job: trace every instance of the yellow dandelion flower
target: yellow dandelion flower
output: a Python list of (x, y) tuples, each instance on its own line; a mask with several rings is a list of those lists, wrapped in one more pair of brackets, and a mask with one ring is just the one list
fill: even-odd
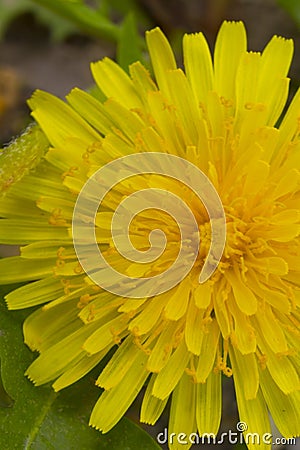
[[(52, 145), (37, 169), (10, 187), (0, 205), (0, 233), (2, 244), (22, 244), (20, 256), (0, 261), (0, 279), (2, 283), (33, 281), (6, 295), (10, 310), (46, 304), (29, 316), (24, 324), (25, 343), (40, 354), (27, 370), (27, 376), (37, 385), (54, 380), (53, 387), (57, 392), (84, 376), (113, 348), (117, 349), (97, 380), (97, 385), (104, 389), (91, 414), (90, 424), (103, 432), (109, 431), (120, 419), (148, 380), (141, 409), (141, 421), (152, 425), (157, 421), (171, 395), (169, 434), (217, 433), (221, 419), (222, 375), (233, 376), (240, 419), (248, 425), (247, 433), (270, 434), (269, 411), (283, 437), (300, 435), (299, 351), (300, 335), (300, 239), (300, 90), (295, 96), (280, 125), (276, 125), (287, 100), (289, 84), (287, 76), (293, 52), (293, 41), (274, 36), (261, 53), (248, 52), (244, 24), (224, 22), (219, 32), (212, 61), (206, 40), (201, 33), (183, 36), (184, 71), (178, 67), (168, 41), (158, 27), (146, 35), (155, 78), (138, 61), (130, 66), (129, 76), (114, 62), (107, 58), (91, 65), (95, 81), (108, 99), (103, 103), (80, 89), (71, 90), (66, 103), (45, 92), (37, 91), (29, 102), (33, 115)], [(191, 168), (197, 167), (204, 177), (200, 189), (207, 201), (212, 199), (212, 213), (192, 187), (182, 182), (187, 178), (197, 183)], [(217, 240), (211, 254), (214, 230), (222, 230), (217, 198), (221, 201), (226, 219), (226, 243)], [(128, 202), (135, 191), (150, 191), (146, 207), (137, 211)], [(141, 167), (132, 174), (129, 167), (109, 165), (132, 155), (141, 155)], [(116, 237), (112, 235), (111, 224), (121, 202), (125, 212), (131, 212), (131, 222), (118, 220)], [(151, 280), (157, 276), (162, 290), (153, 290), (153, 284), (139, 290), (138, 279)], [(92, 222), (95, 256), (88, 241), (83, 258), (81, 249)], [(126, 231), (130, 237), (125, 246), (132, 258), (125, 258), (118, 249)], [(102, 204), (96, 207), (99, 186), (105, 186), (111, 177), (111, 189), (104, 191)], [(195, 256), (192, 267), (176, 283), (178, 273), (186, 267), (189, 253)], [(89, 189), (80, 207), (72, 234), (72, 221), (81, 193)], [(186, 220), (182, 199), (196, 221), (196, 229)], [(216, 263), (206, 279), (199, 280), (203, 266)], [(169, 445), (172, 450), (191, 447), (173, 439)], [(148, 169), (146, 154), (153, 155), (157, 170)], [(189, 251), (183, 258), (179, 250), (181, 240), (185, 240)], [(200, 249), (193, 250), (194, 236), (200, 232)], [(172, 167), (161, 154), (178, 158)], [(171, 274), (171, 286), (163, 279), (166, 271)], [(260, 442), (261, 449), (270, 449), (270, 442)], [(73, 239), (77, 232), (80, 238), (75, 250)], [(176, 257), (180, 264), (171, 271)], [(176, 205), (169, 211), (169, 199)], [(118, 271), (113, 275), (109, 270), (112, 266)], [(97, 282), (97, 274), (102, 276), (102, 284)], [(248, 448), (257, 448), (250, 440)]]

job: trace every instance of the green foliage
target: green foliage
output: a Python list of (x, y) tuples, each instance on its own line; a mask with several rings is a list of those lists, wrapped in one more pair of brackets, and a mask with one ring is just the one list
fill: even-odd
[(30, 0), (0, 0), (0, 39), (2, 39), (10, 23), (18, 16), (25, 13), (32, 13), (38, 21), (46, 25), (49, 29), (53, 40), (61, 40), (70, 34), (76, 32), (76, 27), (69, 21), (60, 17), (52, 12), (41, 7), (35, 4)]
[[(100, 390), (96, 387), (94, 383), (100, 369), (96, 369), (79, 382), (57, 394), (48, 386), (36, 387), (24, 377), (24, 372), (35, 356), (23, 343), (22, 330), (22, 322), (29, 311), (7, 311), (2, 299), (0, 305), (0, 343), (1, 371), (4, 388), (0, 389), (0, 448), (7, 450), (105, 450), (135, 450), (139, 448), (146, 450), (156, 450), (160, 448), (147, 433), (127, 419), (122, 419), (118, 425), (110, 432), (104, 435), (88, 426), (88, 419), (92, 408), (100, 394)], [(1, 297), (13, 287), (1, 288)]]
[(117, 47), (117, 53), (116, 58), (118, 62), (123, 69), (128, 70), (128, 66), (132, 63), (136, 61), (143, 61), (142, 52), (135, 16), (131, 13), (126, 16), (123, 22), (120, 31), (120, 36)]
[[(143, 21), (143, 15), (136, 6), (134, 0), (128, 0), (124, 2), (116, 1), (112, 2), (105, 0), (96, 2), (97, 8), (88, 7), (83, 0), (70, 0), (63, 2), (60, 0), (33, 0), (35, 3), (51, 10), (60, 16), (71, 21), (74, 24), (83, 32), (94, 37), (103, 38), (113, 41), (117, 43), (117, 59), (119, 63), (123, 68), (127, 69), (129, 64), (137, 60), (142, 60), (142, 51), (145, 47), (145, 42), (139, 35), (136, 22), (135, 17), (139, 17), (139, 21)], [(120, 26), (112, 21), (111, 17), (116, 10), (122, 16), (126, 16)]]
[[(51, 35), (54, 40), (61, 40), (71, 34), (80, 32), (92, 37), (108, 39), (114, 42), (119, 42), (119, 39), (124, 36), (123, 27), (111, 20), (113, 16), (119, 15), (121, 19), (129, 14), (134, 14), (140, 24), (147, 26), (149, 25), (147, 17), (138, 6), (135, 0), (94, 0), (94, 7), (87, 5), (84, 0), (0, 0), (0, 39), (2, 38), (11, 21), (22, 14), (30, 12), (36, 17), (38, 21), (44, 24), (49, 28)], [(136, 38), (140, 46), (145, 44), (137, 33)]]
[(277, 3), (284, 9), (288, 12), (299, 28), (300, 28), (300, 0), (277, 0)]
[(102, 15), (99, 11), (88, 6), (81, 0), (69, 0), (65, 1), (57, 0), (33, 0), (33, 2), (50, 10), (59, 16), (70, 21), (86, 34), (98, 37), (109, 39), (113, 41), (117, 41), (119, 36), (119, 27), (108, 18)]

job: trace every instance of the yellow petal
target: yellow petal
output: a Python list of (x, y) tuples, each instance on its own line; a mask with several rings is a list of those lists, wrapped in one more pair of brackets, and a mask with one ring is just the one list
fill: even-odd
[(256, 357), (254, 353), (242, 355), (237, 348), (236, 350), (233, 346), (229, 346), (229, 353), (230, 359), (232, 366), (233, 371), (236, 377), (239, 377), (239, 382), (242, 387), (244, 394), (246, 400), (254, 399), (256, 397), (259, 386), (259, 376)]
[(14, 256), (16, 257), (11, 257), (0, 260), (0, 283), (5, 284), (15, 283), (23, 281), (30, 281), (42, 278), (53, 275), (53, 269), (56, 263), (56, 259), (51, 259), (43, 260), (38, 262), (35, 260), (28, 260), (18, 256)]
[(93, 369), (103, 358), (110, 349), (109, 347), (102, 351), (91, 356), (85, 354), (82, 359), (76, 364), (72, 367), (63, 373), (52, 385), (53, 389), (57, 392), (74, 383), (80, 379)]
[(134, 330), (135, 334), (142, 335), (150, 331), (159, 319), (166, 302), (167, 298), (165, 295), (164, 298), (161, 295), (147, 300), (147, 303), (143, 309), (140, 314), (130, 321), (129, 328), (130, 332)]
[(178, 439), (175, 438), (169, 445), (170, 450), (174, 450), (189, 449), (192, 444), (188, 438), (193, 433), (196, 431), (195, 414), (196, 387), (191, 378), (184, 372), (181, 378), (173, 393), (172, 398), (169, 421), (169, 434), (174, 433), (177, 437), (181, 432), (186, 435), (185, 439), (181, 440), (185, 443), (178, 442)]
[(141, 422), (152, 425), (154, 425), (161, 415), (168, 401), (168, 396), (163, 400), (157, 398), (152, 395), (153, 386), (157, 375), (152, 375), (148, 384), (144, 395), (142, 404), (141, 409), (141, 414), (140, 418)]
[(78, 137), (87, 144), (91, 142), (99, 140), (99, 134), (90, 126), (75, 112), (66, 104), (63, 101), (52, 95), (43, 91), (37, 90), (28, 102), (29, 106), (33, 110), (32, 115), (40, 125), (53, 146), (63, 146), (66, 138), (71, 137)]
[(147, 95), (149, 91), (156, 91), (157, 87), (152, 79), (148, 70), (138, 61), (130, 65), (129, 69), (131, 77), (136, 89), (139, 93), (141, 98), (145, 101), (147, 100)]
[(220, 370), (217, 372), (211, 371), (205, 383), (197, 384), (196, 403), (196, 417), (198, 430), (200, 435), (211, 433), (215, 435), (218, 433), (221, 419), (222, 401), (221, 383), (222, 379)]
[(251, 323), (250, 318), (239, 310), (233, 298), (229, 303), (229, 308), (232, 315), (234, 319), (234, 329), (231, 334), (231, 339), (237, 347), (240, 352), (244, 355), (255, 352), (256, 348), (256, 339), (255, 330)]
[(258, 313), (253, 320), (256, 320), (258, 333), (262, 336), (274, 353), (285, 353), (288, 349), (287, 344), (284, 332), (282, 327), (280, 323), (276, 318), (269, 305), (265, 305), (263, 309), (258, 311)]
[(294, 137), (295, 133), (299, 131), (299, 122), (298, 122), (300, 103), (300, 89), (298, 89), (280, 125), (279, 130), (279, 139), (277, 147), (279, 150), (283, 144), (289, 142)]
[(163, 400), (171, 393), (177, 384), (181, 377), (184, 371), (188, 364), (189, 358), (189, 353), (186, 347), (185, 341), (183, 339), (178, 347), (171, 356), (167, 364), (158, 374), (154, 384), (152, 394), (157, 397)]
[(212, 288), (208, 281), (205, 283), (199, 284), (193, 292), (193, 296), (196, 306), (201, 309), (204, 309), (208, 307), (211, 301), (212, 292)]
[(293, 41), (290, 39), (287, 40), (281, 37), (275, 36), (269, 41), (262, 54), (261, 63), (261, 69), (257, 91), (258, 101), (268, 104), (271, 114), (273, 117), (270, 122), (270, 125), (276, 121), (280, 114), (286, 102), (288, 92), (287, 87), (287, 81), (282, 81), (285, 79), (288, 72), (293, 54)]
[(145, 367), (147, 356), (141, 350), (139, 355), (134, 362), (131, 368), (120, 383), (109, 391), (105, 391), (101, 396), (94, 407), (91, 415), (89, 424), (104, 433), (108, 432), (120, 419), (125, 413), (138, 394), (146, 380), (149, 374)]
[[(120, 335), (127, 327), (127, 323), (129, 319), (125, 320), (121, 315), (111, 319), (109, 315), (104, 324), (98, 324), (97, 330), (92, 333), (86, 340), (83, 345), (83, 348), (87, 353), (94, 354), (102, 350), (107, 346), (114, 342), (114, 335)], [(111, 316), (115, 315), (113, 312)], [(98, 321), (95, 322), (98, 323)]]
[(240, 273), (239, 275), (238, 271), (234, 272), (229, 270), (226, 273), (226, 277), (231, 285), (232, 289), (236, 302), (238, 306), (242, 312), (248, 315), (254, 315), (257, 309), (257, 301), (256, 297), (252, 291), (247, 287), (241, 278)]
[(23, 326), (24, 342), (33, 350), (37, 350), (40, 352), (47, 350), (54, 345), (58, 343), (70, 334), (74, 333), (82, 327), (82, 322), (77, 318), (78, 310), (76, 303), (72, 305), (66, 302), (48, 309), (40, 308), (28, 316), (24, 322)]
[(242, 55), (239, 66), (238, 67), (236, 83), (236, 102), (237, 114), (243, 117), (243, 113), (249, 104), (253, 103), (257, 103), (257, 88), (259, 73), (261, 65), (261, 53), (247, 52)]
[(122, 343), (116, 351), (96, 381), (96, 385), (102, 387), (106, 390), (109, 390), (119, 384), (130, 369), (135, 360), (140, 353), (140, 349), (134, 344), (132, 336), (128, 336)]
[(211, 54), (206, 40), (202, 33), (197, 33), (195, 34), (185, 34), (183, 40), (184, 66), (185, 66), (186, 74), (191, 86), (196, 99), (200, 102), (205, 102), (207, 97), (207, 93), (213, 89), (213, 70)]
[(186, 319), (185, 334), (185, 338), (188, 350), (194, 354), (199, 355), (201, 350), (202, 343), (204, 332), (203, 318), (205, 311), (204, 309), (200, 310), (200, 309), (196, 307), (192, 300), (189, 305), (187, 314)]
[(299, 435), (300, 431), (299, 425), (300, 427), (299, 392), (288, 395), (284, 394), (275, 383), (272, 377), (267, 370), (260, 370), (261, 386), (265, 400), (276, 425), (284, 437), (287, 438)]
[(199, 358), (198, 366), (196, 370), (196, 379), (198, 383), (204, 383), (212, 370), (215, 360), (219, 339), (220, 334), (220, 330), (217, 321), (213, 320), (212, 322), (206, 325), (206, 331), (203, 337), (201, 350)]
[(220, 28), (215, 45), (214, 58), (215, 82), (215, 89), (219, 95), (223, 97), (227, 100), (235, 100), (235, 87), (236, 75), (240, 60), (246, 51), (247, 41), (245, 29), (242, 22), (226, 22), (225, 20)]
[(177, 322), (172, 322), (170, 323), (166, 323), (163, 331), (161, 332), (155, 345), (151, 352), (147, 365), (147, 369), (152, 372), (159, 372), (167, 363), (172, 353), (175, 334), (178, 327)]
[(12, 291), (4, 297), (8, 305), (8, 309), (17, 309), (29, 307), (45, 303), (55, 299), (64, 293), (63, 285), (59, 279), (52, 277), (47, 277), (47, 278), (31, 283), (24, 285), (19, 288)]
[(85, 353), (82, 349), (82, 344), (86, 339), (96, 328), (95, 324), (92, 324), (83, 326), (46, 350), (42, 352), (38, 358), (30, 365), (25, 374), (37, 385), (40, 385), (46, 383), (59, 376), (72, 366), (79, 362)]
[(185, 314), (188, 304), (190, 296), (189, 280), (184, 280), (177, 286), (168, 292), (169, 298), (164, 311), (166, 318), (170, 320), (177, 320), (181, 318)]
[(252, 432), (260, 441), (260, 447), (263, 450), (271, 450), (271, 443), (269, 444), (261, 441), (261, 437), (267, 433), (271, 434), (271, 429), (265, 400), (260, 389), (259, 389), (255, 398), (247, 400), (243, 388), (244, 388), (244, 384), (238, 372), (238, 366), (233, 356), (231, 360), (234, 377), (234, 383), (238, 408), (240, 421), (246, 424), (246, 430), (244, 434), (244, 438), (247, 439), (247, 447), (251, 450), (257, 450), (257, 440), (252, 440), (251, 436)]
[(168, 92), (168, 80), (167, 71), (176, 69), (176, 63), (174, 55), (170, 45), (166, 37), (159, 28), (156, 28), (146, 32), (146, 40), (150, 55), (151, 61), (156, 79), (159, 87), (166, 95)]
[(184, 133), (186, 137), (186, 145), (196, 145), (198, 142), (198, 124), (200, 120), (200, 115), (199, 108), (190, 86), (186, 77), (181, 69), (177, 69), (168, 73), (168, 83), (171, 102), (174, 104), (176, 110), (176, 114), (182, 124)]
[(101, 90), (107, 97), (116, 99), (122, 105), (127, 108), (141, 107), (142, 105), (141, 101), (137, 93), (133, 82), (123, 69), (115, 62), (106, 57), (102, 60), (91, 64), (91, 70), (94, 78)]
[(91, 95), (75, 87), (66, 97), (67, 100), (72, 107), (89, 123), (94, 127), (102, 134), (108, 134), (111, 130), (114, 124), (108, 113), (107, 113), (103, 104), (96, 99)]

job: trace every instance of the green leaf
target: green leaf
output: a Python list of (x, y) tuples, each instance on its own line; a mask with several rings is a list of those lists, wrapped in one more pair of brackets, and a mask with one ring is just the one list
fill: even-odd
[[(60, 449), (73, 450), (135, 450), (139, 448), (146, 450), (156, 450), (160, 448), (149, 435), (126, 418), (122, 419), (110, 432), (104, 435), (88, 426), (88, 421), (90, 413), (101, 392), (95, 385), (95, 380), (100, 370), (99, 366), (79, 382), (57, 394), (49, 386), (35, 387), (24, 375), (24, 371), (36, 356), (23, 344), (22, 323), (29, 311), (8, 311), (2, 299), (0, 303), (0, 350), (2, 378), (4, 387), (0, 395), (0, 448), (12, 450), (56, 450)], [(0, 288), (0, 297), (12, 289), (12, 286)]]
[(143, 60), (142, 49), (140, 43), (140, 39), (134, 14), (133, 13), (129, 13), (124, 20), (120, 31), (120, 35), (117, 47), (117, 61), (124, 70), (128, 71), (128, 66), (134, 62)]
[(67, 0), (63, 1), (59, 0), (32, 0), (39, 5), (45, 7), (75, 24), (83, 31), (87, 34), (97, 37), (106, 38), (117, 42), (119, 35), (119, 27), (113, 23), (107, 18), (103, 16), (96, 10), (87, 6), (80, 0)]
[(300, 29), (300, 1), (298, 0), (277, 0), (277, 3), (284, 9), (288, 12), (295, 22)]
[(35, 15), (36, 18), (50, 29), (51, 37), (55, 40), (61, 40), (70, 34), (78, 30), (70, 21), (63, 19), (50, 11), (40, 7), (29, 0), (0, 0), (0, 39), (2, 38), (11, 21), (20, 15), (29, 12)]

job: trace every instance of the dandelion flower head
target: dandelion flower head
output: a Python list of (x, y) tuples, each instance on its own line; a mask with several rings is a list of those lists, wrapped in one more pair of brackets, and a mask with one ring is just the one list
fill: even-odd
[[(240, 419), (248, 424), (248, 432), (270, 433), (269, 411), (281, 433), (287, 438), (299, 434), (300, 414), (299, 372), (300, 276), (300, 171), (300, 90), (296, 94), (279, 125), (278, 121), (287, 101), (289, 86), (287, 75), (293, 54), (293, 41), (274, 36), (261, 53), (247, 51), (246, 33), (242, 23), (225, 22), (221, 27), (215, 45), (213, 61), (203, 33), (185, 35), (183, 39), (184, 70), (178, 67), (167, 39), (157, 27), (146, 34), (154, 76), (139, 62), (130, 65), (128, 74), (108, 57), (91, 65), (93, 77), (107, 99), (103, 102), (76, 87), (66, 96), (67, 103), (45, 92), (36, 91), (29, 102), (33, 116), (49, 140), (49, 150), (38, 166), (10, 188), (0, 205), (1, 243), (22, 245), (20, 255), (1, 260), (0, 282), (29, 282), (5, 296), (9, 310), (43, 305), (29, 316), (24, 323), (25, 344), (40, 354), (27, 370), (27, 375), (37, 386), (53, 380), (53, 388), (58, 391), (75, 382), (96, 366), (113, 347), (115, 352), (95, 383), (104, 390), (91, 413), (90, 424), (103, 432), (109, 431), (120, 419), (147, 382), (141, 408), (141, 421), (154, 425), (171, 397), (169, 433), (217, 433), (220, 425), (222, 402), (222, 375), (233, 377)], [(72, 217), (77, 197), (89, 177), (98, 169), (123, 156), (146, 152), (161, 152), (181, 157), (198, 167), (213, 184), (222, 202), (226, 217), (226, 243), (219, 266), (207, 281), (199, 284), (198, 279), (210, 246), (211, 228), (205, 208), (192, 192), (172, 178), (147, 174), (126, 179), (107, 194), (96, 216), (95, 234), (98, 245), (107, 260), (128, 275), (139, 277), (163, 273), (177, 257), (180, 230), (168, 211), (148, 209), (136, 215), (130, 226), (132, 244), (139, 250), (148, 250), (150, 230), (162, 229), (167, 237), (166, 250), (154, 261), (143, 264), (123, 260), (114, 245), (110, 232), (112, 214), (122, 199), (134, 191), (154, 187), (173, 192), (187, 203), (197, 222), (201, 238), (200, 247), (194, 266), (183, 280), (167, 292), (144, 298), (126, 298), (102, 289), (85, 274), (77, 258), (72, 239)], [(169, 447), (174, 450), (182, 446), (174, 441)]]

